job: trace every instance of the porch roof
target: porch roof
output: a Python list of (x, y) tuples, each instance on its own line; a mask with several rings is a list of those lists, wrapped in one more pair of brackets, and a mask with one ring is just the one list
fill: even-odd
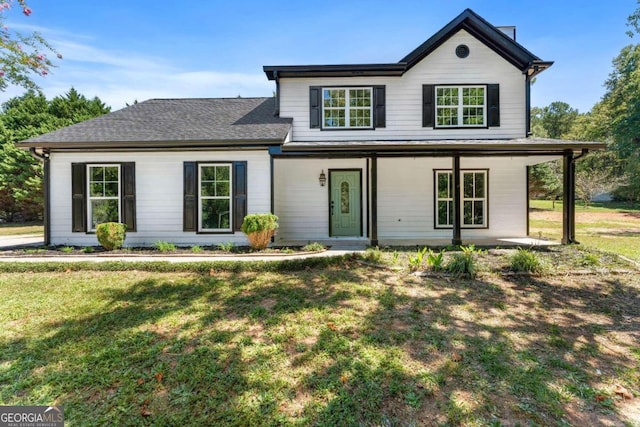
[(429, 140), (362, 140), (340, 141), (294, 141), (285, 143), (282, 147), (282, 153), (293, 152), (377, 152), (384, 153), (401, 152), (405, 153), (420, 152), (444, 153), (451, 152), (486, 153), (521, 154), (558, 153), (568, 150), (579, 152), (583, 150), (597, 150), (606, 148), (606, 143), (591, 141), (579, 141), (544, 138), (517, 138), (515, 139), (451, 139)]

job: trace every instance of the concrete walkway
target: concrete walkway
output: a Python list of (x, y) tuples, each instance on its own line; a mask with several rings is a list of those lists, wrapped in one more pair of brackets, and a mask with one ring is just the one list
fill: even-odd
[(341, 256), (365, 251), (365, 245), (334, 246), (323, 252), (296, 253), (290, 254), (261, 253), (240, 255), (230, 254), (201, 255), (183, 254), (160, 254), (156, 255), (122, 254), (113, 254), (105, 253), (74, 255), (66, 255), (62, 253), (58, 255), (23, 255), (3, 254), (2, 251), (11, 251), (19, 249), (42, 246), (43, 242), (42, 236), (26, 235), (18, 236), (0, 236), (0, 262), (27, 262), (31, 263), (42, 262), (164, 262), (176, 263), (187, 262), (204, 262), (227, 261), (236, 262), (245, 261), (274, 261), (295, 260), (311, 258)]

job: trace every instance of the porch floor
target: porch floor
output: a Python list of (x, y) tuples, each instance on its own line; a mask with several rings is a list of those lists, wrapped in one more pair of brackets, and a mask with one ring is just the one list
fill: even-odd
[[(561, 242), (529, 237), (505, 237), (503, 238), (467, 239), (463, 239), (463, 245), (468, 245), (472, 244), (478, 247), (527, 247), (560, 245)], [(297, 240), (280, 240), (272, 244), (273, 247), (280, 247), (303, 246), (312, 242), (317, 242), (334, 249), (347, 250), (363, 250), (370, 245), (370, 239), (366, 238), (327, 238), (325, 239)], [(378, 247), (391, 246), (419, 246), (442, 247), (451, 245), (451, 239), (380, 239)]]

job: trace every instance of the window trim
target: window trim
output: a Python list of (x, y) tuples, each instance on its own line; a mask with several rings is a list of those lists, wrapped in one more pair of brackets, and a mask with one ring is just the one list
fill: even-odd
[[(233, 233), (234, 204), (233, 185), (234, 162), (197, 162), (197, 198), (198, 202), (197, 221), (197, 233), (203, 233), (220, 234)], [(207, 196), (202, 196), (202, 167), (227, 166), (229, 170), (229, 194), (227, 197)], [(222, 199), (227, 199), (229, 202), (229, 228), (224, 228), (214, 229), (204, 228), (202, 222), (202, 201), (211, 199), (215, 200)]]
[[(488, 84), (445, 84), (441, 85), (434, 85), (433, 95), (434, 97), (433, 103), (434, 113), (433, 125), (434, 129), (482, 129), (489, 128), (488, 122), (489, 118), (488, 109)], [(483, 125), (465, 125), (461, 123), (463, 120), (463, 112), (464, 108), (462, 90), (465, 88), (484, 88), (484, 97), (482, 106), (483, 110)], [(457, 112), (458, 116), (458, 124), (454, 125), (438, 125), (438, 111), (443, 108), (452, 108), (455, 106), (438, 106), (438, 90), (443, 88), (456, 88), (459, 90), (458, 97)], [(479, 105), (470, 107), (480, 107)]]
[[(88, 233), (95, 233), (97, 229), (92, 227), (92, 200), (117, 200), (118, 206), (118, 218), (116, 222), (121, 223), (123, 214), (122, 199), (123, 194), (122, 189), (123, 182), (122, 175), (122, 163), (88, 163), (85, 165), (86, 181), (86, 210), (87, 208), (86, 228)], [(91, 196), (91, 168), (96, 168), (98, 167), (116, 167), (118, 171), (118, 192), (117, 196), (103, 197), (97, 197)]]
[[(462, 222), (461, 229), (489, 229), (489, 169), (475, 168), (470, 169), (460, 169), (460, 186), (461, 184), (460, 195), (461, 199), (458, 208), (459, 208)], [(464, 175), (467, 173), (484, 173), (484, 199), (473, 198), (464, 198)], [(483, 224), (464, 224), (464, 201), (476, 201), (481, 199), (484, 203), (484, 219)], [(453, 224), (438, 224), (438, 200), (453, 200), (453, 194), (451, 198), (443, 199), (438, 198), (438, 174), (447, 174), (452, 176), (452, 169), (434, 169), (434, 229), (453, 229)]]
[[(371, 130), (375, 129), (375, 107), (374, 86), (320, 86), (320, 102), (321, 106), (320, 110), (320, 129), (330, 131), (336, 130), (340, 131), (349, 130)], [(349, 101), (348, 91), (353, 90), (361, 90), (363, 89), (368, 89), (370, 93), (370, 98), (369, 115), (370, 125), (360, 127), (348, 126), (350, 117), (349, 113), (350, 109), (348, 105)], [(324, 94), (326, 90), (345, 90), (345, 127), (330, 126), (325, 126), (324, 115), (325, 111), (324, 100)], [(354, 107), (354, 109), (362, 110), (366, 109), (366, 107)], [(341, 107), (329, 107), (336, 110)]]

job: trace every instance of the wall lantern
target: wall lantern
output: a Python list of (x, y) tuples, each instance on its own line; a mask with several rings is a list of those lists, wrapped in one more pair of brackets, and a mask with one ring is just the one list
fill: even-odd
[(322, 170), (321, 174), (319, 176), (319, 180), (320, 186), (324, 187), (326, 183), (327, 178), (324, 172), (324, 170)]

